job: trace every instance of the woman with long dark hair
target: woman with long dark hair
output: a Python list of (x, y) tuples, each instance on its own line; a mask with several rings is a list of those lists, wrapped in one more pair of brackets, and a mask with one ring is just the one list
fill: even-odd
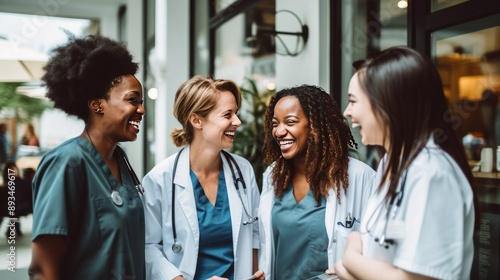
[(427, 57), (408, 47), (394, 47), (384, 51), (378, 56), (360, 64), (349, 85), (349, 104), (343, 114), (352, 120), (353, 127), (361, 126), (360, 132), (363, 144), (381, 146), (386, 152), (378, 167), (376, 183), (377, 191), (368, 204), (362, 220), (360, 232), (349, 234), (344, 257), (335, 267), (335, 272), (343, 279), (469, 279), (473, 256), (473, 238), (475, 214), (472, 184), (472, 175), (467, 162), (464, 150), (449, 121), (449, 113), (438, 71)]

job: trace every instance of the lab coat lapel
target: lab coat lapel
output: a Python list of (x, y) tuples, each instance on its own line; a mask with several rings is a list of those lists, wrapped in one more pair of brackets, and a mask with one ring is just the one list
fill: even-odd
[[(241, 202), (238, 196), (232, 174), (229, 164), (230, 164), (224, 155), (221, 152), (221, 158), (222, 158), (224, 174), (228, 196), (230, 212), (231, 216), (232, 227), (233, 245), (234, 255), (237, 256), (238, 255), (237, 248), (239, 233), (242, 222), (243, 212)], [(242, 175), (238, 176), (236, 166), (232, 165), (237, 178)], [(241, 183), (239, 188), (242, 188)], [(244, 190), (239, 190), (242, 192)]]
[(262, 192), (260, 200), (259, 219), (261, 219), (261, 224), (264, 226), (260, 230), (264, 231), (264, 239), (265, 244), (264, 248), (260, 248), (260, 250), (265, 250), (265, 254), (258, 254), (260, 255), (269, 257), (269, 259), (261, 258), (259, 256), (259, 266), (264, 268), (266, 273), (270, 275), (265, 277), (271, 279), (273, 278), (272, 274), (274, 270), (273, 266), (274, 262), (273, 240), (271, 230), (271, 215), (275, 197), (274, 193), (274, 189), (272, 183), (271, 168), (268, 168), (264, 174), (263, 179), (264, 183)]
[(331, 189), (330, 188), (328, 197), (326, 202), (325, 223), (327, 234), (330, 241), (331, 243), (331, 239), (333, 235), (333, 233), (337, 207), (336, 206), (337, 204), (336, 199), (336, 195), (333, 189)]
[(326, 201), (325, 224), (327, 234), (329, 243), (328, 242), (329, 259), (329, 268), (333, 267), (333, 264), (331, 262), (333, 258), (329, 257), (334, 254), (330, 252), (332, 249), (333, 244), (334, 230), (336, 226), (337, 204), (337, 197), (335, 191), (330, 188), (328, 197)]
[(197, 211), (196, 204), (194, 199), (194, 195), (192, 183), (190, 175), (190, 169), (189, 158), (190, 150), (188, 145), (184, 150), (180, 156), (177, 168), (177, 173), (175, 179), (176, 191), (176, 195), (178, 192), (176, 199), (178, 200), (191, 228), (195, 240), (198, 244), (199, 238), (199, 229)]

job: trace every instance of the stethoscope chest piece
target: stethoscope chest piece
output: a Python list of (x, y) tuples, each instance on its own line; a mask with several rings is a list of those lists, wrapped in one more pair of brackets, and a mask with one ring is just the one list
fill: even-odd
[(172, 250), (174, 253), (178, 253), (182, 250), (182, 246), (179, 242), (175, 242), (172, 246)]
[(120, 206), (123, 204), (123, 200), (119, 192), (115, 190), (113, 190), (111, 194), (111, 198), (112, 200), (115, 205)]

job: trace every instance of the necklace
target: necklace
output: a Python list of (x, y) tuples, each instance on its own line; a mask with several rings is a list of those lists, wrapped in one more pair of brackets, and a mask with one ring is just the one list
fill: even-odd
[[(123, 200), (119, 192), (116, 190), (111, 186), (112, 190), (110, 197), (115, 205), (120, 206), (123, 204)], [(97, 150), (96, 146), (94, 144), (87, 128), (87, 126), (85, 126), (85, 130), (88, 137), (93, 147)]]

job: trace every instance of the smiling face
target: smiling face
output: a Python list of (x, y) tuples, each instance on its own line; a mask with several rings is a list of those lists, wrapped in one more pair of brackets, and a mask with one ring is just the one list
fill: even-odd
[(125, 75), (127, 76), (122, 76), (121, 81), (110, 89), (107, 99), (102, 99), (100, 104), (102, 105), (103, 117), (101, 123), (106, 134), (116, 142), (131, 141), (136, 140), (139, 130), (139, 126), (143, 116), (146, 112), (143, 106), (142, 91), (142, 87), (140, 83), (134, 75)]
[(383, 127), (373, 111), (370, 101), (366, 93), (362, 88), (360, 84), (358, 71), (350, 80), (348, 92), (349, 99), (349, 103), (344, 112), (344, 116), (351, 119), (353, 129), (354, 127), (360, 127), (360, 134), (362, 139), (362, 143), (366, 145), (379, 145), (387, 148), (384, 142), (384, 131)]
[(233, 144), (236, 128), (240, 126), (241, 122), (237, 115), (238, 108), (235, 97), (230, 91), (222, 91), (219, 95), (218, 100), (216, 105), (206, 118), (202, 119), (203, 126), (202, 131), (203, 139), (206, 143), (219, 149), (224, 149), (231, 148)]
[(272, 135), (280, 147), (281, 153), (285, 159), (296, 159), (305, 157), (307, 146), (307, 140), (309, 133), (309, 124), (308, 119), (305, 114), (298, 99), (294, 96), (285, 96), (276, 103), (272, 120)]

